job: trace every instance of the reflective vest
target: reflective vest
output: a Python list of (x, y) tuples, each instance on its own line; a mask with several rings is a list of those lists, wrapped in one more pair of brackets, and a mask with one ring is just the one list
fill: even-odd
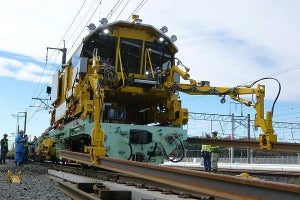
[(1, 141), (1, 146), (6, 147), (8, 146), (8, 139), (4, 139), (4, 137)]
[(205, 151), (210, 152), (211, 152), (211, 145), (202, 145), (201, 152)]

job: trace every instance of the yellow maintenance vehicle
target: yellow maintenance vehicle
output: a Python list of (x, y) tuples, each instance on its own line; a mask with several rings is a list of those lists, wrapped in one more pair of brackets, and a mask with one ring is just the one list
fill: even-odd
[[(40, 141), (55, 150), (55, 156), (59, 157), (60, 150), (68, 150), (89, 153), (93, 162), (98, 164), (98, 157), (102, 156), (151, 163), (162, 163), (165, 159), (178, 163), (184, 156), (184, 147), (183, 143), (187, 138), (187, 131), (184, 125), (188, 124), (188, 110), (181, 107), (180, 92), (192, 95), (214, 95), (219, 96), (224, 100), (226, 95), (236, 101), (252, 107), (256, 110), (255, 125), (261, 128), (260, 145), (262, 149), (272, 149), (272, 143), (278, 141), (272, 126), (272, 112), (264, 113), (264, 106), (265, 86), (259, 84), (255, 87), (248, 85), (232, 87), (223, 87), (211, 86), (208, 81), (196, 81), (190, 77), (189, 70), (176, 56), (178, 50), (175, 44), (176, 36), (166, 36), (166, 27), (159, 29), (147, 24), (143, 24), (141, 19), (135, 16), (132, 21), (117, 21), (109, 24), (106, 19), (102, 19), (99, 26), (89, 26), (90, 31), (71, 58), (66, 62), (66, 48), (58, 49), (63, 52), (63, 60), (61, 68), (54, 77), (52, 87), (47, 88), (47, 92), (51, 95), (52, 110), (50, 127)], [(242, 97), (244, 95), (252, 95), (256, 98), (255, 103)], [(180, 83), (183, 79), (187, 83)], [(47, 149), (48, 153), (54, 151)]]

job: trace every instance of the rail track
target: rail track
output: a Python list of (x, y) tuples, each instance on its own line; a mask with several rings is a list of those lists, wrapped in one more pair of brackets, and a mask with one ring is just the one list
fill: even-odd
[[(52, 166), (49, 174), (60, 174), (55, 176), (57, 176), (66, 178), (71, 175), (62, 174), (58, 172), (74, 174), (79, 175), (80, 182), (82, 188), (83, 177), (90, 177), (95, 178), (94, 181), (90, 181), (90, 183), (97, 183), (101, 182), (111, 190), (111, 185), (115, 184), (114, 188), (118, 188), (117, 194), (119, 193), (127, 187), (125, 191), (132, 190), (132, 197), (127, 199), (157, 199), (155, 200), (162, 199), (191, 199), (213, 199), (216, 197), (212, 196), (204, 195), (200, 198), (193, 197), (187, 192), (180, 191), (172, 189), (168, 186), (158, 183), (136, 178), (131, 176), (127, 176), (123, 174), (113, 172), (105, 171), (99, 169), (79, 168), (79, 164), (73, 167), (62, 165), (56, 165)], [(269, 178), (270, 176), (271, 180), (283, 181), (282, 177), (284, 177), (288, 182), (296, 177), (299, 179), (299, 174), (292, 173), (288, 174), (284, 173), (279, 173), (251, 170), (251, 172), (248, 171), (252, 178), (262, 177), (264, 180)], [(95, 199), (95, 195), (92, 195), (88, 193), (84, 195), (90, 198), (83, 198), (81, 193), (84, 191), (78, 189), (75, 184), (71, 184), (65, 181), (59, 180), (59, 185), (62, 191), (68, 195), (68, 197), (72, 195), (72, 199), (76, 199), (74, 197), (81, 197), (77, 199)], [(219, 173), (224, 174), (228, 174), (235, 175), (240, 173), (239, 171), (225, 170), (221, 169)], [(110, 198), (115, 195), (116, 191), (112, 189), (110, 196)], [(142, 198), (133, 198), (137, 196), (135, 193), (139, 193)], [(198, 168), (188, 168), (191, 170), (200, 170), (198, 166)], [(91, 184), (87, 184), (86, 188), (88, 187), (92, 190)], [(68, 180), (74, 182), (79, 182), (73, 179)], [(76, 190), (73, 192), (69, 192), (74, 188)], [(53, 172), (54, 169), (57, 172)], [(183, 167), (186, 169), (188, 167)], [(76, 194), (79, 192), (81, 194)], [(126, 186), (119, 186), (124, 185)]]
[(181, 191), (171, 190), (169, 187), (162, 184), (145, 180), (122, 174), (107, 171), (72, 168), (63, 166), (57, 166), (55, 170), (50, 168), (48, 177), (53, 179), (58, 182), (59, 187), (62, 192), (69, 196), (74, 200), (89, 199), (96, 200), (94, 199), (109, 200), (139, 200), (143, 199), (152, 200), (182, 200), (183, 198), (186, 200), (190, 200), (203, 199), (201, 200), (216, 199), (212, 196), (206, 196), (204, 195), (198, 198), (194, 197), (187, 193)]
[(119, 160), (103, 157), (99, 158), (101, 163), (98, 165), (91, 164), (89, 155), (75, 152), (63, 151), (61, 153), (61, 157), (66, 159), (75, 161), (86, 165), (108, 170), (119, 173), (118, 178), (119, 180), (121, 174), (123, 174), (140, 180), (140, 184), (148, 181), (148, 185), (153, 185), (153, 183), (157, 183), (156, 187), (164, 190), (165, 191), (171, 191), (178, 194), (184, 194), (187, 196), (197, 198), (210, 197), (216, 199), (298, 199), (300, 198), (300, 185), (265, 181), (257, 179), (247, 179), (239, 177), (221, 174), (217, 174), (174, 167), (151, 165), (145, 163), (135, 162), (124, 160)]
[[(219, 168), (218, 172), (216, 173), (221, 174), (222, 174), (234, 176), (242, 176), (243, 174), (247, 174), (251, 177), (247, 177), (250, 178), (259, 179), (267, 181), (283, 183), (297, 184), (300, 185), (300, 171), (298, 172), (277, 171), (271, 170), (248, 169), (243, 169), (229, 168), (231, 169), (223, 168)], [(195, 167), (183, 166), (179, 166), (179, 168), (191, 170), (202, 171), (204, 171), (203, 167)]]

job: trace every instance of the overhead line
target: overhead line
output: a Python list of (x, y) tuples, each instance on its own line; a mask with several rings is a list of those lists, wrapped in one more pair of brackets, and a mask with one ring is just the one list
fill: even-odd
[(129, 4), (130, 0), (128, 0), (119, 13), (115, 19), (115, 21), (118, 20), (118, 19), (123, 12), (127, 6)]
[[(102, 2), (102, 0), (100, 0), (99, 4), (96, 7), (92, 13), (92, 14), (88, 20), (87, 19), (87, 23), (86, 23), (81, 31), (78, 36), (73, 43), (68, 52), (67, 55), (70, 53), (77, 41), (82, 34), (84, 30), (85, 30), (87, 25), (90, 21), (91, 19), (94, 15), (97, 9), (98, 9)], [(89, 10), (84, 17), (83, 20), (82, 20), (76, 29), (79, 28), (79, 25), (81, 25), (81, 24), (87, 16), (88, 13), (90, 13), (90, 12), (94, 6), (94, 3), (90, 8)], [(72, 37), (74, 34), (73, 32)]]
[(147, 0), (142, 0), (131, 14), (127, 19), (127, 21), (134, 15), (146, 4)]
[[(77, 12), (71, 23), (68, 28), (65, 32), (62, 38), (59, 42), (57, 46), (58, 47), (64, 39), (64, 38), (68, 33), (73, 25), (75, 21), (79, 15), (79, 14), (84, 6), (86, 2), (86, 0), (82, 3), (82, 4), (80, 8)], [(44, 63), (42, 74), (40, 75), (40, 79), (36, 88), (34, 92), (34, 96), (40, 96), (43, 90), (42, 89), (44, 88), (41, 88), (41, 90), (37, 95), (37, 92), (39, 88), (41, 85), (41, 81), (44, 76), (45, 70), (48, 63), (46, 59), (45, 65)], [(32, 119), (37, 112), (36, 112), (32, 114), (29, 112), (31, 116), (29, 116), (29, 118), (28, 123)], [(31, 105), (37, 100), (35, 100), (31, 99), (30, 104)], [(51, 59), (55, 52), (52, 52), (49, 57)], [(58, 53), (55, 60), (55, 63), (58, 57)], [(31, 109), (30, 105), (28, 108), (31, 110)], [(45, 89), (45, 86), (44, 87)]]
[(116, 4), (115, 4), (111, 10), (107, 15), (106, 18), (109, 19), (119, 7), (122, 3), (124, 1), (122, 0), (118, 0)]
[(300, 64), (295, 65), (293, 66), (282, 70), (269, 75), (270, 76), (274, 76), (278, 75), (291, 71), (299, 68), (300, 70)]
[[(58, 44), (57, 47), (59, 47), (59, 46), (64, 39), (64, 38), (67, 34), (77, 18), (82, 9), (86, 2), (86, 0), (85, 0), (78, 11), (77, 12), (70, 25), (66, 31), (65, 32), (62, 38)], [(38, 89), (41, 84), (41, 81), (44, 75), (45, 69), (48, 64), (47, 59), (44, 65), (42, 75), (41, 74), (40, 78), (37, 88), (36, 86), (36, 91), (34, 92), (34, 96), (36, 96), (36, 93)], [(53, 56), (54, 52), (53, 51), (50, 55), (50, 60), (52, 56)], [(41, 92), (38, 95), (38, 97), (41, 93)], [(31, 102), (33, 102), (32, 100)], [(58, 58), (58, 55), (57, 56)], [(57, 58), (56, 59), (57, 61)]]
[(78, 11), (77, 12), (74, 18), (73, 19), (73, 20), (68, 28), (62, 38), (57, 46), (57, 49), (61, 43), (64, 39), (67, 34), (72, 26), (79, 15), (79, 14), (81, 11), (86, 2), (86, 0), (85, 0)]
[[(278, 71), (274, 73), (269, 74), (269, 75), (263, 77), (271, 77), (275, 76), (280, 75), (287, 72), (298, 69), (300, 69), (300, 64), (295, 64), (297, 65), (294, 65), (285, 69)], [(244, 85), (254, 82), (252, 81), (257, 81), (255, 80), (251, 81), (249, 81), (241, 84), (239, 85)]]

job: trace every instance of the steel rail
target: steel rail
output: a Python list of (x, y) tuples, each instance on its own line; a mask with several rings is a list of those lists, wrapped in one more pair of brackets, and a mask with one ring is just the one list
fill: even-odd
[[(228, 147), (246, 148), (253, 149), (260, 149), (259, 141), (247, 140), (233, 140), (219, 139), (215, 139), (199, 138), (189, 137), (191, 138), (187, 138), (186, 142), (189, 144), (207, 144), (223, 146)], [(273, 144), (273, 146), (272, 151), (287, 152), (300, 152), (300, 143), (287, 143), (277, 142)]]
[(92, 196), (92, 195), (81, 190), (77, 188), (76, 187), (75, 185), (68, 182), (65, 182), (59, 178), (49, 175), (46, 176), (49, 178), (55, 180), (58, 184), (59, 190), (63, 193), (69, 197), (73, 200), (99, 200), (100, 198), (101, 197)]
[[(212, 195), (218, 198), (235, 200), (248, 199), (284, 199), (295, 200), (300, 198), (300, 185), (285, 184), (263, 181), (219, 174), (210, 173), (199, 171), (187, 170), (174, 167), (169, 167), (125, 160), (121, 160), (104, 157), (99, 157), (100, 165), (92, 165), (96, 167), (118, 172), (153, 181), (179, 188), (195, 193), (201, 194)], [(61, 157), (66, 159), (73, 160), (80, 163), (91, 164), (89, 155), (75, 152), (61, 151)]]

